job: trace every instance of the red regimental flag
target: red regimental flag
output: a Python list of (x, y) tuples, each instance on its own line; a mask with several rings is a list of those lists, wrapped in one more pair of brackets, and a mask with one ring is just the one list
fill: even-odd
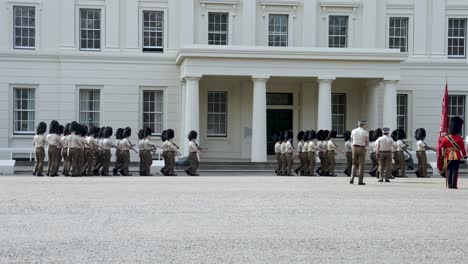
[(443, 170), (443, 154), (440, 148), (440, 145), (443, 138), (446, 134), (448, 134), (449, 117), (448, 106), (448, 85), (447, 81), (446, 81), (444, 94), (442, 100), (442, 104), (441, 119), (438, 138), (437, 147), (437, 154), (436, 152), (437, 158), (437, 166), (439, 170)]

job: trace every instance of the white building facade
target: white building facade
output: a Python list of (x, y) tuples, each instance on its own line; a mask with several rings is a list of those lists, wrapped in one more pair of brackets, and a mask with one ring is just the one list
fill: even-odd
[(185, 151), (186, 133), (193, 129), (199, 131), (200, 144), (210, 149), (201, 156), (207, 160), (240, 160), (264, 162), (272, 151), (271, 135), (278, 130), (336, 129), (340, 134), (355, 127), (357, 120), (368, 119), (370, 129), (384, 126), (406, 129), (410, 142), (415, 129), (423, 126), (428, 131), (428, 143), (435, 144), (440, 120), (441, 98), (446, 79), (448, 79), (450, 98), (450, 114), (465, 117), (468, 76), (468, 62), (466, 58), (466, 44), (468, 0), (299, 0), (295, 1), (283, 0), (1, 0), (0, 9), (0, 148), (29, 147), (38, 122), (55, 119), (62, 123), (73, 121), (101, 126), (132, 127), (135, 135), (139, 128), (150, 126), (157, 136), (163, 129), (174, 128), (177, 136), (175, 140)]

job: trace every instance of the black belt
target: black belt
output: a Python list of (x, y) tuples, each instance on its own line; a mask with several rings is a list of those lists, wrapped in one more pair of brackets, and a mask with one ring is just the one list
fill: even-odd
[(360, 147), (365, 148), (365, 146), (357, 145), (353, 145), (353, 147)]

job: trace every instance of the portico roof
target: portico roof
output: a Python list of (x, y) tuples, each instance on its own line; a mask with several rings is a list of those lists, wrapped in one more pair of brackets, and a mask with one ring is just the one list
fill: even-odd
[(302, 77), (337, 78), (341, 77), (348, 78), (380, 78), (394, 80), (400, 80), (400, 63), (407, 59), (407, 54), (394, 49), (365, 49), (343, 48), (345, 49), (290, 47), (259, 47), (192, 45), (180, 49), (176, 61), (181, 68), (181, 77), (195, 75), (200, 76), (204, 75), (251, 76), (256, 75)]

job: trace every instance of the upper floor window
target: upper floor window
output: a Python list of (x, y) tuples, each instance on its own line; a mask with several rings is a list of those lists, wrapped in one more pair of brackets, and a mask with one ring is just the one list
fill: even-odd
[(394, 49), (400, 49), (401, 52), (407, 52), (408, 50), (408, 18), (398, 17), (391, 17), (389, 23), (389, 48)]
[(228, 95), (227, 92), (208, 92), (208, 101), (207, 136), (218, 137), (223, 137), (227, 136), (227, 99)]
[(288, 45), (288, 15), (269, 14), (269, 26), (268, 45), (271, 46), (276, 46), (287, 47)]
[(143, 11), (143, 52), (163, 52), (163, 48), (164, 18), (164, 11)]
[(101, 49), (101, 9), (91, 9), (81, 8), (80, 11), (80, 50), (88, 50), (97, 51)]
[(348, 16), (329, 16), (329, 27), (328, 46), (331, 48), (345, 48), (347, 47), (348, 37)]
[(465, 50), (466, 52), (466, 25), (467, 19), (451, 18), (450, 17), (448, 27), (448, 58), (466, 58)]
[(96, 89), (81, 89), (79, 92), (79, 122), (84, 124), (89, 125), (99, 126), (100, 120), (100, 90)]
[(143, 127), (150, 127), (154, 134), (159, 134), (163, 129), (163, 91), (159, 90), (143, 90)]
[(35, 19), (36, 21), (35, 7), (25, 6), (14, 6), (13, 10), (14, 14), (14, 49), (35, 49), (36, 32)]
[(211, 45), (228, 45), (228, 13), (209, 13), (208, 16), (208, 44)]
[(14, 88), (13, 91), (14, 96), (13, 99), (13, 103), (14, 107), (13, 111), (14, 119), (14, 134), (34, 134), (35, 130), (35, 88)]

